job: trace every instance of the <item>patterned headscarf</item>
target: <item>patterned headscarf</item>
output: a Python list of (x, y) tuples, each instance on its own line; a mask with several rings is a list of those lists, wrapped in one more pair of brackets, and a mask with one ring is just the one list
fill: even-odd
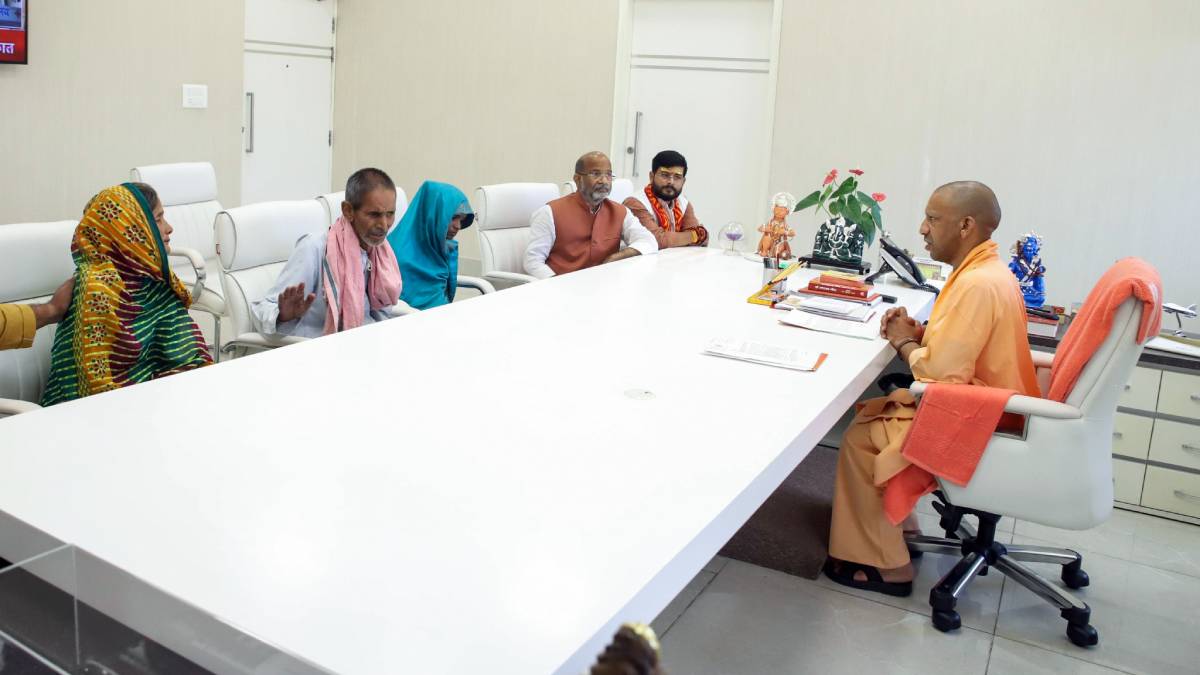
[(186, 311), (192, 300), (188, 290), (170, 270), (166, 250), (147, 199), (132, 183), (105, 189), (91, 199), (74, 234), (71, 251), (77, 268), (71, 304), (57, 330), (52, 352), (51, 372), (41, 404), (50, 405), (211, 364), (212, 359), (198, 327)]

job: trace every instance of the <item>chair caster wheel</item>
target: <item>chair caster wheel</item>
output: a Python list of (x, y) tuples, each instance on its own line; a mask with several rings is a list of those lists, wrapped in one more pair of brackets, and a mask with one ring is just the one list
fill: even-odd
[(1094, 627), (1090, 625), (1081, 625), (1069, 624), (1067, 628), (1067, 635), (1070, 641), (1077, 646), (1082, 647), (1090, 647), (1098, 644), (1098, 633)]
[(1067, 587), (1074, 590), (1089, 586), (1090, 579), (1087, 573), (1081, 569), (1072, 569), (1071, 566), (1065, 566), (1062, 572), (1061, 579)]
[(934, 610), (932, 613), (932, 622), (935, 628), (942, 632), (947, 632), (961, 628), (961, 619), (959, 613), (955, 611), (946, 611)]

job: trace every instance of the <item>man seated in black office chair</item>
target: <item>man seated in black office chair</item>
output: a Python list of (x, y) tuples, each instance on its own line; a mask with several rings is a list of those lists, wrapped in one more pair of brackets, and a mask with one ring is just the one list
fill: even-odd
[[(889, 310), (882, 319), (881, 332), (919, 381), (981, 385), (1009, 389), (1025, 395), (1041, 395), (1028, 345), (1024, 304), (1015, 278), (1000, 258), (991, 236), (1001, 220), (1000, 207), (992, 190), (979, 182), (954, 182), (938, 188), (929, 199), (920, 232), (932, 257), (955, 268), (935, 304), (927, 327), (919, 325), (902, 307)], [(845, 436), (840, 450), (826, 575), (839, 584), (905, 597), (911, 593), (914, 574), (901, 526), (893, 525), (884, 514), (882, 498), (887, 481), (910, 465), (899, 453), (916, 411), (916, 401), (907, 389), (898, 389), (887, 396), (863, 403)]]

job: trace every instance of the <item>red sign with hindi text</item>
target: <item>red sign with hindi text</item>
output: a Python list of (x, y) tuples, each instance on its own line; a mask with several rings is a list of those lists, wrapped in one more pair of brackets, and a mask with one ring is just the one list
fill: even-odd
[(22, 30), (12, 30), (0, 29), (0, 63), (15, 63), (22, 64), (27, 63), (27, 55), (26, 32)]
[(28, 63), (28, 0), (0, 0), (0, 64), (10, 63), (23, 64)]

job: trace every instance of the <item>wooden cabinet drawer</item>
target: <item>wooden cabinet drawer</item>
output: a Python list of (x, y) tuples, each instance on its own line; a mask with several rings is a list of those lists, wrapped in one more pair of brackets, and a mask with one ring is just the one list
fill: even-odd
[(1191, 418), (1200, 419), (1200, 377), (1172, 372), (1163, 372), (1157, 410), (1161, 413)]
[(1200, 475), (1152, 466), (1146, 468), (1141, 505), (1147, 507), (1200, 518)]
[(1159, 419), (1155, 421), (1149, 456), (1150, 459), (1160, 462), (1178, 465), (1200, 470), (1200, 426)]
[(1114, 419), (1112, 453), (1145, 460), (1148, 456), (1155, 419), (1122, 413), (1115, 413)]
[(1113, 459), (1113, 468), (1114, 496), (1116, 501), (1135, 505), (1140, 503), (1146, 466), (1144, 464), (1117, 459)]
[(1118, 401), (1118, 405), (1129, 408), (1147, 411), (1154, 411), (1159, 394), (1161, 370), (1139, 367), (1135, 368)]

